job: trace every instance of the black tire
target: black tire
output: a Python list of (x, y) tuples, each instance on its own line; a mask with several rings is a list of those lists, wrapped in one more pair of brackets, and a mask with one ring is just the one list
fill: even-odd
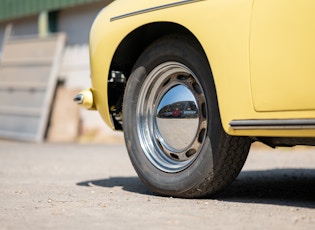
[[(177, 197), (192, 198), (211, 195), (221, 190), (232, 182), (240, 172), (247, 157), (251, 143), (250, 139), (246, 137), (235, 137), (227, 135), (222, 128), (218, 106), (215, 87), (209, 65), (204, 54), (198, 45), (188, 39), (178, 38), (174, 36), (158, 40), (146, 49), (135, 64), (134, 69), (127, 83), (124, 99), (123, 110), (123, 127), (126, 145), (132, 163), (141, 180), (152, 190), (158, 194)], [(191, 105), (187, 111), (178, 109), (182, 105), (187, 103)], [(173, 93), (179, 100), (170, 99)], [(190, 115), (182, 115), (186, 112), (189, 111)], [(187, 127), (183, 134), (181, 129)]]

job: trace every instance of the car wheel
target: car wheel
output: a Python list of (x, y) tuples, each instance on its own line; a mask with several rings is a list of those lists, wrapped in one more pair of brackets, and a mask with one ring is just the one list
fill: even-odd
[(174, 37), (168, 37), (155, 42), (145, 50), (136, 63), (126, 86), (123, 108), (123, 128), (127, 149), (132, 163), (139, 176), (146, 185), (156, 193), (169, 196), (190, 198), (206, 196), (219, 191), (232, 182), (238, 175), (247, 157), (251, 143), (250, 139), (246, 137), (235, 137), (227, 135), (222, 128), (217, 101), (216, 92), (210, 68), (205, 55), (197, 44), (186, 39)]

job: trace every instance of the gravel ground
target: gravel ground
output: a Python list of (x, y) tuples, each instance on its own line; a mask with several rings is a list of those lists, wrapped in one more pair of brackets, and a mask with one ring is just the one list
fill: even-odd
[(163, 229), (297, 229), (315, 229), (315, 148), (306, 147), (284, 148), (274, 150), (258, 144), (253, 145), (243, 170), (237, 179), (221, 196), (210, 199), (181, 199), (157, 196), (147, 189), (138, 178), (134, 171), (128, 158), (124, 145), (80, 144), (32, 144), (1, 141), (0, 149), (0, 229)]

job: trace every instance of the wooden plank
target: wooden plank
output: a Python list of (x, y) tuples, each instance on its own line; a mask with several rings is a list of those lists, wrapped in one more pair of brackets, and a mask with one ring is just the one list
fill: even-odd
[(0, 106), (0, 114), (6, 114), (23, 115), (36, 116), (40, 116), (41, 111), (40, 108), (33, 108), (27, 107), (29, 108), (21, 107), (16, 107), (4, 106)]
[(37, 138), (36, 134), (25, 133), (10, 131), (6, 131), (0, 130), (0, 136), (9, 139), (19, 140), (24, 141), (28, 141), (32, 142), (33, 140)]
[(3, 136), (7, 138), (12, 138), (18, 140), (22, 140), (22, 137), (26, 135), (28, 136), (32, 136), (36, 139), (38, 135), (38, 131), (41, 118), (40, 116), (18, 115), (20, 114), (0, 114), (1, 128), (1, 133), (10, 133), (10, 134), (14, 133), (17, 135), (13, 138), (12, 136)]
[(53, 61), (51, 57), (38, 57), (40, 58), (35, 57), (31, 58), (33, 57), (28, 58), (26, 57), (18, 58), (20, 57), (16, 57), (14, 58), (7, 58), (7, 59), (2, 61), (2, 66), (7, 66), (28, 65), (48, 65), (50, 66), (52, 61)]
[(46, 85), (48, 85), (44, 83), (30, 82), (0, 82), (0, 90), (4, 90), (7, 89), (12, 90), (17, 89), (24, 90), (28, 89), (35, 90), (42, 90), (46, 89)]
[(0, 65), (0, 137), (21, 140), (39, 142), (43, 141), (47, 128), (53, 98), (55, 91), (60, 61), (65, 42), (65, 34), (60, 33), (44, 38), (38, 38), (37, 36), (19, 37), (13, 37), (7, 36), (3, 50), (2, 59)]
[(51, 65), (43, 66), (33, 66), (35, 65), (19, 66), (17, 69), (16, 66), (5, 66), (1, 65), (0, 71), (1, 81), (2, 83), (7, 82), (39, 82), (37, 83), (47, 82), (47, 74), (48, 76), (51, 68)]
[(36, 36), (30, 37), (21, 38), (17, 37), (9, 37), (5, 45), (4, 50), (5, 60), (24, 59), (32, 59), (36, 60), (41, 59), (47, 59), (45, 60), (53, 59), (54, 56), (51, 54), (54, 54), (56, 50), (56, 41), (60, 36), (53, 35), (49, 37), (40, 38)]
[[(23, 108), (39, 108), (43, 107), (44, 102), (45, 98), (46, 90), (37, 90), (31, 91), (33, 90), (12, 90), (9, 89), (5, 90), (0, 90), (0, 106), (25, 107)], [(1, 128), (1, 122), (0, 124), (0, 130)]]

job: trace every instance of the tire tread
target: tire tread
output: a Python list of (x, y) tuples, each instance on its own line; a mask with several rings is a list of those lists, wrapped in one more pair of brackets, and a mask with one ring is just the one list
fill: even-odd
[(246, 137), (235, 137), (224, 133), (223, 141), (222, 145), (222, 149), (219, 155), (218, 161), (218, 165), (215, 167), (214, 172), (207, 176), (201, 184), (197, 186), (193, 189), (183, 194), (183, 197), (190, 198), (200, 197), (204, 197), (210, 195), (216, 195), (235, 180), (242, 168), (246, 160), (248, 153), (250, 148), (251, 142), (250, 138)]

